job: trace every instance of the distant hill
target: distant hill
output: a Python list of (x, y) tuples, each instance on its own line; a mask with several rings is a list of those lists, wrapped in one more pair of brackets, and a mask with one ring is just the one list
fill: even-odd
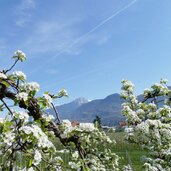
[[(103, 99), (98, 99), (90, 101), (85, 98), (79, 98), (69, 103), (63, 105), (57, 106), (56, 107), (56, 108), (59, 113), (61, 118), (64, 119), (68, 119), (72, 121), (87, 122), (93, 122), (94, 119), (96, 115), (100, 116), (102, 120), (102, 124), (105, 125), (111, 126), (116, 125), (118, 125), (119, 122), (125, 120), (125, 118), (121, 113), (121, 105), (124, 101), (125, 100), (121, 99), (119, 94), (115, 93), (115, 94), (110, 95)], [(164, 97), (159, 97), (158, 100), (162, 102), (159, 103), (159, 106), (163, 105), (163, 103)], [(141, 95), (140, 95), (137, 97), (139, 101), (141, 101), (145, 98)], [(149, 103), (153, 100), (151, 99), (149, 99), (145, 102)], [(54, 114), (54, 111), (50, 110), (48, 111), (53, 114)], [(171, 89), (171, 87), (168, 88)]]
[(82, 97), (76, 99), (75, 100), (69, 103), (58, 106), (56, 106), (56, 109), (59, 113), (62, 119), (66, 119), (73, 120), (72, 117), (73, 119), (73, 114), (74, 114), (76, 109), (80, 107), (80, 106), (89, 102), (86, 98)]
[[(114, 94), (110, 95), (103, 99), (100, 99), (89, 101), (87, 99), (83, 98), (79, 98), (69, 103), (63, 105), (57, 106), (56, 107), (57, 111), (59, 112), (62, 119), (68, 119), (72, 121), (75, 120), (81, 122), (92, 122), (94, 119), (96, 115), (100, 116), (102, 120), (102, 124), (111, 126), (112, 125), (117, 125), (118, 123), (119, 122), (124, 120), (124, 118), (121, 113), (121, 105), (123, 102), (123, 101), (120, 97), (120, 95), (116, 93), (117, 94)], [(55, 113), (51, 110), (49, 110), (49, 112), (54, 114)]]

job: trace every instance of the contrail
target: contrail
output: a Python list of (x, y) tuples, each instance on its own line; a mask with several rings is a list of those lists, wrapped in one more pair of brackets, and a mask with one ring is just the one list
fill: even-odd
[(72, 47), (77, 44), (86, 37), (90, 34), (97, 30), (97, 29), (101, 27), (106, 23), (121, 13), (126, 10), (138, 1), (136, 0), (131, 1), (129, 4), (128, 4), (119, 10), (114, 13), (110, 16), (106, 18), (106, 19), (102, 21), (86, 33), (81, 36), (74, 41), (69, 46), (65, 47), (58, 52), (58, 53), (51, 57), (49, 57), (48, 61), (42, 65), (41, 65), (34, 70), (32, 70), (32, 73), (35, 72), (41, 68), (43, 68), (45, 66), (58, 56), (60, 56), (62, 54), (68, 49)]

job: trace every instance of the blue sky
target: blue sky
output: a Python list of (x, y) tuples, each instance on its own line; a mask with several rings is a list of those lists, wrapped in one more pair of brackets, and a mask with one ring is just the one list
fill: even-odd
[(124, 77), (134, 82), (136, 86), (136, 90), (137, 94), (162, 78), (168, 78), (171, 82), (171, 1), (169, 0), (12, 0), (0, 0), (0, 69), (9, 67), (13, 61), (9, 59), (18, 48), (26, 53), (27, 57), (27, 61), (17, 65), (16, 70), (23, 70), (27, 75), (29, 81), (37, 81), (41, 86), (41, 92), (48, 90), (54, 93), (63, 88), (67, 89), (70, 98), (56, 102), (59, 104), (70, 101), (78, 97), (85, 97), (89, 99), (103, 98), (108, 95), (116, 92), (120, 92), (121, 86), (121, 81)]

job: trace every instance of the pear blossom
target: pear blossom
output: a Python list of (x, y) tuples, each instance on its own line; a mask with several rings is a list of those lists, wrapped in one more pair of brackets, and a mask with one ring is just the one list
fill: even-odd
[(63, 123), (69, 127), (73, 126), (72, 125), (70, 121), (66, 119), (62, 120)]
[(130, 165), (129, 164), (126, 166), (124, 166), (123, 171), (133, 171)]
[(94, 131), (96, 129), (93, 123), (80, 123), (79, 126), (80, 129), (87, 131)]
[(27, 122), (29, 118), (29, 115), (25, 112), (21, 111), (15, 112), (17, 111), (13, 111), (13, 115), (18, 118), (22, 120), (24, 120), (24, 122)]
[(52, 97), (48, 94), (43, 94), (43, 96), (47, 105), (47, 106), (51, 106), (52, 101)]
[(19, 130), (24, 132), (24, 133), (28, 135), (32, 133), (33, 130), (32, 127), (25, 125), (27, 126), (22, 126)]
[(14, 53), (16, 54), (12, 57), (15, 58), (21, 61), (22, 62), (26, 60), (26, 56), (25, 53), (20, 50), (18, 50)]
[(68, 96), (68, 94), (66, 90), (64, 89), (63, 89), (59, 91), (58, 94), (59, 97)]
[(125, 90), (131, 93), (132, 93), (134, 89), (134, 85), (131, 81), (123, 79), (122, 82), (122, 86), (123, 84), (122, 89), (123, 90)]
[(7, 79), (7, 76), (3, 73), (0, 72), (0, 78)]
[(50, 115), (43, 115), (42, 117), (48, 122), (52, 121), (53, 119), (54, 121), (54, 116), (49, 114)]
[(148, 106), (153, 109), (157, 109), (157, 106), (153, 103), (149, 103)]
[(31, 167), (27, 169), (25, 168), (18, 171), (34, 171), (33, 167)]
[(65, 126), (65, 130), (64, 130), (63, 134), (66, 135), (72, 131), (73, 129), (74, 131), (74, 127), (72, 127), (72, 125), (70, 121), (66, 119), (64, 120), (62, 120), (63, 125)]
[(42, 158), (42, 157), (41, 153), (37, 150), (35, 150), (34, 158), (33, 162), (36, 166), (37, 165), (41, 162)]
[(31, 83), (27, 83), (25, 86), (25, 88), (27, 92), (34, 91), (38, 92), (40, 89), (40, 85), (36, 82), (29, 82)]
[(13, 75), (17, 77), (17, 78), (22, 80), (26, 80), (26, 75), (21, 71), (16, 71), (12, 73), (14, 74)]
[(161, 79), (160, 82), (162, 84), (166, 84), (168, 81), (168, 79)]
[(79, 156), (79, 155), (78, 151), (75, 151), (72, 155), (73, 158), (77, 159)]
[(79, 167), (77, 163), (73, 162), (70, 162), (68, 163), (72, 169), (79, 169)]
[(49, 140), (47, 136), (41, 129), (41, 128), (36, 125), (27, 126), (27, 125), (22, 127), (21, 126), (20, 131), (22, 131), (28, 135), (32, 135), (31, 134), (37, 139), (38, 143), (38, 145), (37, 143), (38, 147), (47, 148), (45, 147), (49, 148), (53, 148), (54, 146), (52, 142), (50, 141)]
[(144, 98), (145, 97), (147, 97), (153, 92), (149, 89), (145, 89), (143, 93)]
[(43, 148), (47, 148), (45, 147), (49, 148), (53, 148), (54, 146), (52, 142), (48, 140), (48, 137), (44, 134), (45, 135), (41, 136), (40, 137), (38, 140), (38, 146)]
[(30, 171), (34, 171), (33, 167), (31, 167), (27, 170)]
[(9, 146), (11, 146), (14, 141), (15, 137), (15, 134), (12, 132), (7, 132), (6, 134), (5, 132), (4, 139), (4, 143), (8, 145)]
[(28, 94), (24, 92), (23, 92), (16, 94), (16, 99), (20, 101), (23, 100), (23, 101), (27, 101), (28, 99)]

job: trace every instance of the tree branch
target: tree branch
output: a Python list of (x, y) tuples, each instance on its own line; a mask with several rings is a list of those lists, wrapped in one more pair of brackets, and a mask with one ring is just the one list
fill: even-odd
[(18, 58), (17, 60), (15, 60), (14, 64), (8, 69), (5, 71), (4, 72), (5, 74), (11, 70), (12, 70), (12, 69), (16, 64), (19, 60)]
[(57, 119), (60, 125), (61, 121), (59, 117), (59, 114), (56, 109), (53, 103), (51, 103), (53, 109), (56, 115), (56, 116)]

